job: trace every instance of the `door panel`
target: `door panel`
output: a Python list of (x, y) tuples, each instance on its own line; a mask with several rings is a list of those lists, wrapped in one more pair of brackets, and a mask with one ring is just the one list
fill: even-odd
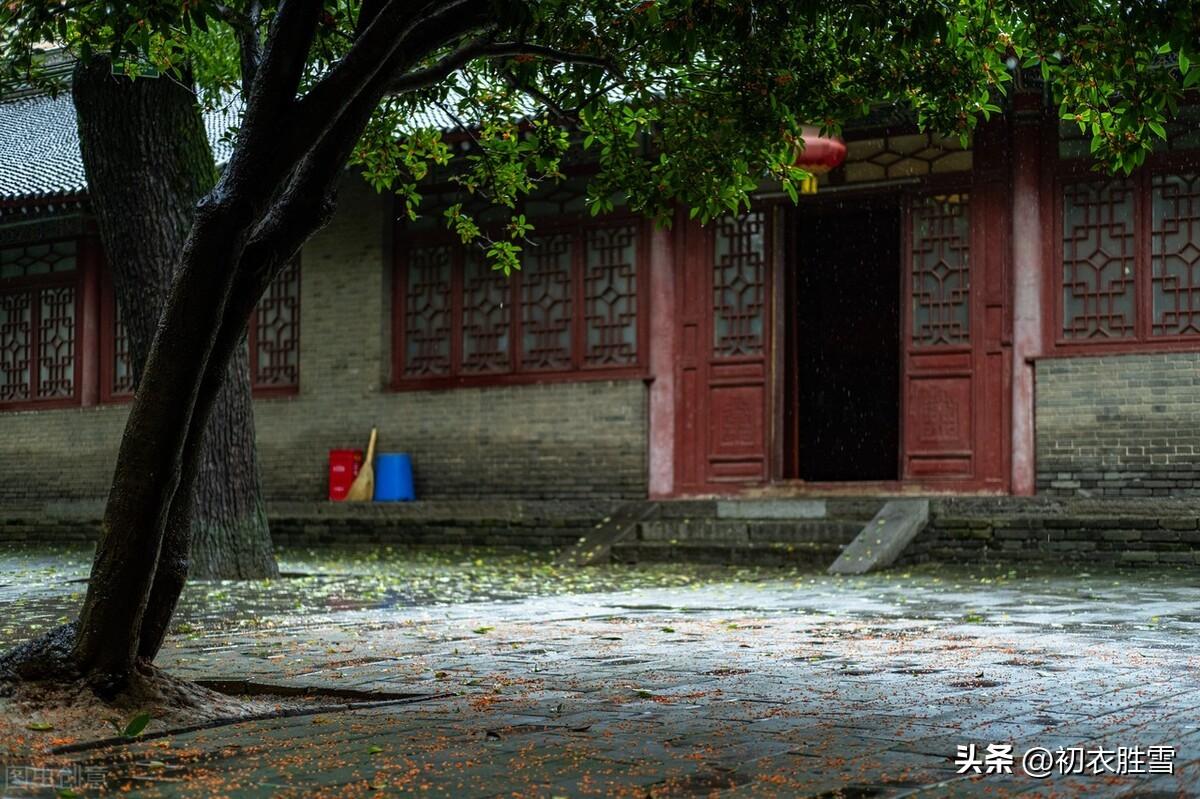
[(960, 194), (912, 196), (908, 202), (906, 291), (905, 362), (903, 477), (907, 479), (969, 479), (973, 477), (975, 440), (973, 405), (974, 360), (971, 347), (974, 316), (972, 303), (971, 214), (970, 195)]
[(681, 491), (695, 493), (730, 483), (763, 483), (768, 478), (768, 360), (770, 348), (770, 208), (716, 221), (706, 228), (694, 223), (685, 224), (683, 258), (677, 273), (683, 346), (678, 371), (680, 392), (677, 448)]

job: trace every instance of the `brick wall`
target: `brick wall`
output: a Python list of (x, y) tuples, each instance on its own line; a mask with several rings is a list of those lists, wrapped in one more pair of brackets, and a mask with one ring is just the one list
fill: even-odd
[[(256, 401), (258, 443), (267, 496), (273, 500), (314, 500), (326, 496), (326, 459), (329, 448), (365, 445), (371, 426), (380, 428), (380, 451), (409, 451), (414, 457), (418, 496), (429, 498), (487, 496), (537, 498), (646, 496), (647, 388), (641, 380), (565, 383), (429, 392), (388, 391), (390, 355), (390, 264), (386, 237), (387, 202), (361, 182), (348, 180), (342, 188), (338, 215), (302, 252), (300, 391), (294, 396)], [(123, 406), (0, 414), (0, 507), (102, 500), (106, 493), (127, 409)]]
[(970, 498), (942, 498), (931, 502), (930, 521), (904, 552), (900, 563), (929, 562), (1037, 562), (1091, 567), (1100, 564), (1138, 566), (1191, 566), (1200, 563), (1200, 520), (1194, 500), (1146, 498), (1106, 499), (1035, 497)]
[(1156, 496), (1200, 494), (1200, 352), (1044, 359), (1036, 364), (1037, 485), (1039, 494), (1058, 496)]

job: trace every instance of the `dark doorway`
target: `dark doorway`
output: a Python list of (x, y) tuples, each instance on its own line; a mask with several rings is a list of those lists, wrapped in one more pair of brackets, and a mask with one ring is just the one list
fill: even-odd
[(814, 481), (864, 481), (897, 479), (899, 466), (900, 304), (900, 212), (897, 200), (823, 200), (796, 209), (791, 231), (786, 301), (785, 477)]

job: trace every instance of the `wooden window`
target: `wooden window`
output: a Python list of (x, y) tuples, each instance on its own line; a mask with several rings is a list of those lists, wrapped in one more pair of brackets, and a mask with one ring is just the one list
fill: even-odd
[(41, 407), (54, 404), (64, 405), (78, 402), (80, 361), (77, 337), (81, 283), (76, 239), (0, 247), (0, 407)]
[(713, 353), (715, 357), (761, 356), (765, 347), (765, 289), (767, 274), (766, 229), (766, 211), (751, 211), (735, 217), (724, 217), (716, 222), (713, 274)]
[(1073, 183), (1064, 186), (1062, 209), (1062, 334), (1065, 339), (1107, 339), (1133, 336), (1135, 316), (1134, 187), (1130, 182), (1122, 180)]
[(1055, 262), (1047, 277), (1048, 315), (1054, 350), (1059, 353), (1200, 350), (1200, 134), (1195, 124), (1200, 118), (1200, 105), (1186, 105), (1166, 127), (1166, 140), (1156, 139), (1144, 166), (1128, 176), (1111, 176), (1095, 164), (1090, 153), (1090, 134), (1080, 132), (1077, 124), (1066, 120), (1057, 126), (1057, 163), (1053, 180), (1053, 234), (1049, 244)]
[(957, 346), (969, 343), (969, 307), (970, 291), (969, 242), (970, 237), (969, 198), (967, 194), (951, 194), (916, 198), (912, 204), (910, 220), (912, 307), (912, 345), (919, 347)]
[(249, 355), (252, 390), (257, 394), (293, 393), (299, 388), (300, 318), (300, 268), (298, 259), (293, 259), (276, 277), (259, 301), (248, 325)]
[[(288, 264), (270, 285), (251, 316), (247, 329), (251, 383), (255, 396), (262, 396), (294, 393), (299, 385), (300, 270), (298, 259)], [(135, 387), (126, 326), (123, 321), (110, 279), (105, 281), (102, 294), (104, 306), (101, 318), (104, 340), (101, 362), (102, 380), (102, 399), (106, 401), (122, 401), (132, 397)]]
[(1200, 173), (1178, 175), (1154, 175), (1151, 184), (1151, 254), (1152, 334), (1156, 336), (1175, 336), (1200, 335)]
[(521, 269), (507, 277), (491, 268), (480, 251), (447, 241), (436, 234), (402, 232), (407, 245), (398, 249), (394, 304), (394, 385), (398, 388), (422, 388), (642, 375), (646, 321), (643, 222), (625, 219), (594, 222), (539, 221), (536, 233), (523, 245)]
[(1194, 349), (1200, 346), (1200, 171), (1194, 167), (1154, 164), (1128, 177), (1095, 177), (1069, 172), (1058, 179), (1056, 235), (1058, 262), (1054, 277), (1056, 347), (1062, 350), (1084, 347), (1101, 351), (1131, 351), (1148, 349)]

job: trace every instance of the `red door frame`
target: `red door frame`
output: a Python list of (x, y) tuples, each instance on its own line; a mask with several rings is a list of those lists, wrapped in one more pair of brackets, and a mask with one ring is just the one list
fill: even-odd
[[(897, 481), (820, 483), (781, 479), (783, 460), (783, 382), (786, 378), (779, 320), (787, 266), (779, 245), (791, 233), (779, 203), (765, 204), (768, 226), (764, 356), (729, 360), (712, 357), (713, 325), (712, 265), (714, 232), (693, 223), (677, 227), (676, 294), (679, 312), (679, 355), (676, 367), (676, 494), (744, 493), (772, 485), (788, 493), (903, 493), (1007, 493), (1009, 486), (1010, 380), (1011, 319), (1009, 309), (1010, 225), (1007, 124), (992, 124), (977, 135), (975, 167), (970, 175), (931, 176), (916, 184), (841, 190), (838, 198), (900, 193), (901, 215), (901, 370), (899, 476)], [(926, 194), (958, 192), (970, 195), (970, 345), (924, 354), (911, 347), (911, 197)], [(910, 393), (914, 356), (927, 355), (922, 377), (968, 377), (969, 446), (956, 455), (968, 465), (956, 472), (914, 474), (905, 462), (911, 453), (907, 434), (914, 410)], [(742, 440), (758, 442), (759, 450), (746, 449), (723, 459), (713, 448), (712, 431), (729, 404), (713, 403), (714, 390), (743, 389), (740, 412), (760, 406), (762, 417), (737, 421), (745, 433)]]

